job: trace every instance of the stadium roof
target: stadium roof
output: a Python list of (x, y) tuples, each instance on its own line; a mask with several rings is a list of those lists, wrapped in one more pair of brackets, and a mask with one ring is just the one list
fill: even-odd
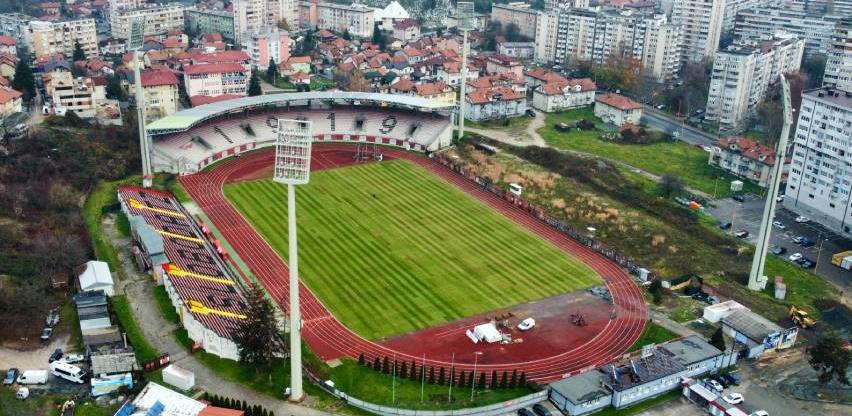
[(420, 97), (390, 94), (336, 91), (287, 93), (263, 95), (236, 99), (207, 104), (178, 112), (148, 124), (146, 128), (149, 134), (160, 134), (186, 130), (205, 120), (228, 113), (240, 112), (254, 107), (271, 106), (285, 106), (293, 102), (300, 102), (310, 100), (357, 101), (368, 101), (379, 102), (411, 108), (433, 110), (447, 110), (452, 108), (453, 104)]

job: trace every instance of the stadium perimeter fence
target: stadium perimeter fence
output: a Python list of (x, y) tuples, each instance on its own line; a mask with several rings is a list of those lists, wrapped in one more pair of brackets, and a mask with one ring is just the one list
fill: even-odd
[[(431, 157), (440, 164), (468, 180), (472, 181), (484, 190), (507, 201), (557, 230), (561, 233), (577, 241), (600, 254), (615, 262), (626, 269), (632, 274), (639, 275), (639, 270), (643, 267), (614, 249), (584, 233), (572, 226), (563, 223), (558, 219), (546, 213), (542, 208), (530, 203), (521, 197), (499, 186), (488, 178), (479, 176), (472, 171), (467, 170), (460, 164), (452, 160), (444, 153), (432, 153)], [(655, 274), (649, 270), (647, 280), (655, 279)]]

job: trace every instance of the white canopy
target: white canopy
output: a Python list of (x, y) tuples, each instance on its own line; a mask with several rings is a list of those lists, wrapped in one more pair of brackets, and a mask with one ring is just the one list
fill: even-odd
[(82, 291), (86, 291), (103, 290), (107, 296), (113, 296), (113, 280), (107, 263), (100, 261), (90, 261), (86, 263), (86, 269), (79, 277), (80, 287)]
[(497, 329), (493, 321), (488, 323), (479, 325), (475, 327), (473, 333), (479, 340), (483, 340), (490, 343), (496, 342), (500, 342), (502, 339), (502, 335)]

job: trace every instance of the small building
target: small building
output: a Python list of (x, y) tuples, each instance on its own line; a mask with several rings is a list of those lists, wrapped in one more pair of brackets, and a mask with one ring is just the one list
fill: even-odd
[(86, 268), (82, 274), (78, 277), (80, 290), (84, 292), (91, 291), (101, 291), (107, 296), (113, 296), (114, 292), (114, 285), (109, 266), (106, 262), (92, 260), (86, 263)]
[[(795, 335), (797, 331), (784, 330), (779, 326), (758, 314), (746, 309), (736, 311), (721, 319), (723, 332), (732, 338), (745, 349), (744, 355), (748, 358), (757, 358), (765, 352), (790, 345), (795, 342)], [(792, 341), (789, 339), (792, 333)]]
[(22, 112), (22, 93), (13, 89), (6, 87), (0, 88), (0, 117), (4, 117), (12, 114)]
[(564, 79), (560, 80), (555, 80), (544, 83), (535, 88), (533, 92), (533, 107), (545, 112), (553, 112), (588, 106), (594, 104), (595, 98), (596, 85), (590, 78), (572, 79)]
[(95, 291), (83, 292), (76, 295), (74, 299), (80, 324), (81, 332), (85, 335), (88, 331), (102, 329), (111, 327), (112, 325), (107, 304), (107, 298), (102, 290)]
[[(762, 187), (767, 187), (771, 178), (771, 172), (777, 162), (777, 156), (775, 149), (747, 138), (734, 136), (718, 139), (714, 148), (709, 157), (708, 164), (726, 171), (755, 183)], [(789, 165), (788, 160), (782, 168), (782, 181), (786, 181)]]
[(501, 42), (497, 44), (497, 53), (508, 56), (512, 58), (521, 59), (533, 59), (535, 48), (535, 42), (510, 42)]
[(420, 38), (420, 24), (416, 19), (408, 18), (409, 19), (400, 20), (393, 24), (393, 37), (404, 42), (412, 41)]
[(609, 406), (623, 408), (653, 397), (681, 388), (681, 379), (712, 373), (736, 363), (736, 354), (733, 350), (722, 352), (697, 335), (693, 335), (664, 344), (644, 348), (641, 354), (630, 354), (615, 362), (607, 364), (600, 368), (555, 382), (550, 385), (549, 398), (560, 411), (571, 416), (588, 414)]
[(161, 415), (166, 416), (244, 416), (245, 412), (241, 410), (228, 409), (214, 406), (194, 399), (174, 391), (154, 382), (149, 382), (135, 397), (132, 401), (127, 400), (115, 415), (134, 416)]
[(715, 323), (728, 316), (732, 313), (738, 310), (748, 310), (748, 308), (733, 300), (729, 300), (712, 305), (709, 305), (704, 308), (702, 318), (708, 322)]
[(486, 63), (486, 73), (491, 74), (498, 74), (509, 73), (520, 79), (523, 79), (523, 65), (516, 59), (503, 54), (496, 54), (487, 57), (485, 61)]
[(208, 64), (187, 65), (183, 66), (185, 87), (188, 96), (208, 96), (213, 97), (221, 95), (235, 95), (246, 96), (250, 72), (238, 63), (212, 63)]
[(642, 113), (642, 106), (638, 103), (624, 96), (617, 94), (609, 93), (596, 97), (594, 111), (595, 115), (604, 121), (619, 126), (627, 122), (634, 124), (639, 125)]
[(468, 93), (465, 102), (465, 118), (474, 121), (482, 121), (503, 118), (523, 116), (527, 109), (526, 102), (527, 104), (526, 95), (509, 87), (498, 87), (492, 88), (479, 89)]

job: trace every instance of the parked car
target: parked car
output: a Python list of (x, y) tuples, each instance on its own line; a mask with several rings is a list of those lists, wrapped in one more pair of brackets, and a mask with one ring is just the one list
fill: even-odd
[(46, 325), (49, 327), (54, 327), (59, 323), (60, 319), (60, 317), (57, 309), (56, 309), (51, 310), (51, 311), (46, 319)]
[(804, 236), (794, 236), (792, 239), (793, 243), (797, 244), (801, 244), (802, 242), (805, 238)]
[(803, 255), (802, 254), (797, 252), (789, 256), (788, 259), (793, 262), (797, 262), (801, 260), (803, 257)]
[(536, 415), (541, 416), (552, 416), (552, 413), (543, 405), (539, 403), (533, 406), (533, 410)]
[(51, 363), (60, 359), (63, 357), (63, 352), (61, 348), (56, 348), (50, 356), (49, 359), (49, 363)]
[(786, 229), (786, 226), (784, 224), (777, 220), (776, 220), (772, 222), (772, 225), (777, 228), (782, 230)]
[(731, 404), (739, 404), (744, 402), (744, 397), (739, 393), (730, 393), (730, 394), (723, 396), (723, 400)]
[(525, 408), (522, 408), (518, 410), (517, 413), (519, 416), (535, 416), (532, 412)]
[(784, 247), (780, 246), (773, 246), (771, 249), (772, 254), (779, 255), (779, 256), (784, 254), (788, 250)]
[(723, 387), (723, 388), (727, 388), (731, 385), (730, 384), (724, 377), (720, 376), (717, 376), (713, 378), (713, 379), (720, 383)]
[(800, 223), (805, 223), (809, 222), (809, 218), (804, 216), (799, 216), (795, 218), (795, 222)]
[(42, 332), (40, 337), (41, 341), (45, 342), (49, 341), (52, 335), (53, 329), (54, 328), (46, 327), (48, 328), (44, 328)]
[(778, 195), (775, 200), (779, 203), (784, 201), (785, 195)]
[(801, 242), (801, 245), (804, 247), (811, 247), (815, 245), (815, 241), (812, 240), (808, 238), (803, 238)]
[(803, 257), (802, 261), (798, 262), (799, 266), (803, 268), (807, 269), (815, 267), (815, 263), (811, 260)]
[(724, 388), (718, 381), (711, 379), (707, 379), (706, 381), (705, 379), (705, 384), (710, 388), (717, 391), (717, 392), (721, 392), (725, 389)]
[(522, 331), (526, 331), (531, 329), (535, 326), (536, 322), (533, 318), (526, 318), (517, 325), (518, 329)]
[(738, 238), (744, 239), (745, 238), (749, 236), (749, 232), (746, 230), (738, 230), (734, 235)]
[(5, 385), (12, 385), (15, 381), (18, 376), (19, 370), (16, 368), (11, 368), (7, 370), (3, 383)]
[(730, 222), (725, 222), (721, 224), (720, 223), (719, 228), (723, 230), (727, 230), (731, 228), (732, 227), (732, 223)]
[(732, 385), (739, 386), (741, 381), (739, 377), (736, 373), (727, 373), (722, 376), (728, 383)]
[(741, 202), (741, 203), (745, 201), (745, 198), (741, 195), (734, 195), (732, 198), (734, 201)]
[(60, 359), (64, 362), (71, 364), (83, 362), (86, 360), (84, 355), (78, 354), (67, 354)]
[(535, 117), (536, 115), (535, 111), (530, 109), (527, 109), (526, 112), (525, 112), (528, 117)]
[(751, 416), (769, 416), (768, 412), (767, 412), (764, 410), (758, 410), (748, 415)]

